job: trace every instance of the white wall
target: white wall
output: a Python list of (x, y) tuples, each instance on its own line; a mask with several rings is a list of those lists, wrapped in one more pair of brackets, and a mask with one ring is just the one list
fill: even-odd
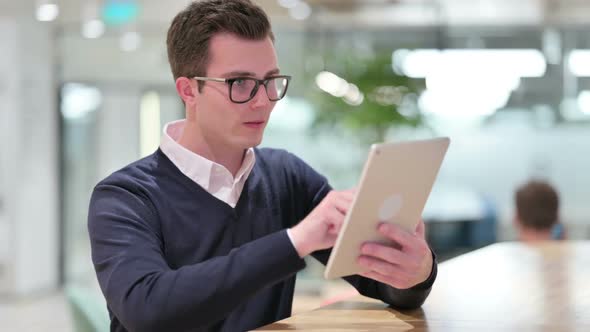
[(98, 174), (103, 175), (107, 175), (121, 168), (127, 164), (134, 161), (139, 158), (139, 115), (141, 95), (140, 87), (133, 86), (118, 90), (113, 88), (102, 89), (103, 93), (103, 104), (99, 112), (97, 139), (98, 137), (97, 148)]
[(58, 210), (59, 206), (58, 177), (58, 131), (54, 83), (52, 30), (28, 17), (0, 18), (0, 94), (2, 139), (0, 148), (2, 152), (1, 179), (0, 183), (4, 210), (0, 228), (0, 253), (5, 275), (0, 277), (0, 292), (23, 294), (55, 288), (58, 280)]

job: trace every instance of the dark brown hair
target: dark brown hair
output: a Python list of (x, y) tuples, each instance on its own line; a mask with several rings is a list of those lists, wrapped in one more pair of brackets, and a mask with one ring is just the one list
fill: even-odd
[(554, 188), (548, 183), (540, 180), (532, 180), (518, 188), (515, 194), (516, 210), (517, 216), (520, 222), (523, 226), (532, 228), (538, 230), (548, 230), (558, 221), (559, 203), (559, 199), (558, 194)]
[[(175, 80), (180, 77), (205, 76), (209, 58), (209, 46), (211, 38), (218, 33), (230, 33), (242, 38), (252, 40), (261, 40), (269, 36), (274, 42), (274, 37), (268, 17), (262, 9), (250, 0), (205, 0), (191, 2), (185, 9), (176, 15), (172, 22), (167, 35), (167, 49), (170, 66)], [(198, 82), (201, 88), (203, 82)]]

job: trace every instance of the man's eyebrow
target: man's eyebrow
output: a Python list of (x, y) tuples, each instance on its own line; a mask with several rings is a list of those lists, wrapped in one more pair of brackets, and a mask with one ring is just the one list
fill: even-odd
[[(234, 71), (223, 74), (222, 77), (256, 77), (256, 74), (251, 72), (245, 71)], [(280, 73), (280, 69), (276, 68), (272, 70), (271, 70), (265, 74), (265, 78), (266, 77)]]
[(254, 77), (256, 76), (254, 73), (245, 71), (231, 71), (233, 72), (229, 72), (222, 75), (222, 77)]
[(278, 74), (280, 73), (280, 69), (276, 68), (266, 73), (265, 77), (266, 77)]

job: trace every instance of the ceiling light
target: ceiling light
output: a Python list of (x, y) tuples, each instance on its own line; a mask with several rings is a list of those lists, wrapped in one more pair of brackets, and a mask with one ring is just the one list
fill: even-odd
[(290, 9), (295, 7), (301, 0), (278, 0), (279, 5), (285, 8)]
[(409, 53), (404, 50), (398, 55), (394, 52), (393, 57), (395, 62), (396, 57), (403, 57), (401, 66), (405, 75), (417, 78), (422, 78), (428, 76), (428, 74), (441, 68), (445, 68), (455, 70), (464, 70), (468, 69), (476, 73), (485, 70), (493, 69), (493, 71), (508, 73), (522, 77), (540, 77), (544, 76), (546, 69), (546, 61), (542, 52), (535, 49), (448, 49), (444, 50), (428, 49), (413, 50)]
[(349, 84), (347, 81), (333, 73), (325, 71), (319, 73), (316, 77), (316, 83), (319, 88), (324, 91), (336, 97), (343, 97), (347, 92), (349, 88)]
[(92, 39), (97, 38), (98, 38), (104, 34), (105, 30), (105, 26), (103, 22), (100, 20), (94, 19), (84, 23), (82, 27), (82, 35), (86, 38)]
[(51, 3), (44, 3), (46, 4), (42, 4), (37, 7), (36, 15), (36, 19), (39, 21), (46, 22), (52, 21), (56, 19), (59, 13), (59, 8), (57, 4)]
[(99, 108), (102, 102), (103, 98), (100, 90), (95, 87), (76, 83), (66, 83), (63, 88), (62, 93), (61, 108), (61, 112), (64, 118), (70, 120), (82, 119)]
[(343, 95), (343, 100), (350, 105), (354, 106), (358, 106), (362, 104), (364, 100), (364, 95), (360, 90), (355, 84), (350, 83), (348, 86), (347, 92)]
[(297, 3), (294, 7), (289, 9), (289, 13), (291, 17), (297, 20), (304, 20), (308, 18), (311, 14), (312, 11), (310, 6), (305, 2), (301, 2), (303, 1)]
[(568, 65), (569, 69), (575, 76), (582, 77), (590, 77), (590, 50), (584, 49), (577, 49), (571, 51), (568, 57)]

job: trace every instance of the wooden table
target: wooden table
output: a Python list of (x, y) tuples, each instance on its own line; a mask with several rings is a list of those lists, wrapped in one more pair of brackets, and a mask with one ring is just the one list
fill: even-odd
[(581, 331), (590, 332), (590, 241), (580, 242), (556, 242), (533, 245), (511, 242), (499, 243), (459, 256), (440, 265), (438, 278), (428, 299), (420, 309), (402, 312), (389, 308), (381, 302), (359, 296), (306, 313), (300, 314), (261, 328), (266, 331), (389, 331)]

